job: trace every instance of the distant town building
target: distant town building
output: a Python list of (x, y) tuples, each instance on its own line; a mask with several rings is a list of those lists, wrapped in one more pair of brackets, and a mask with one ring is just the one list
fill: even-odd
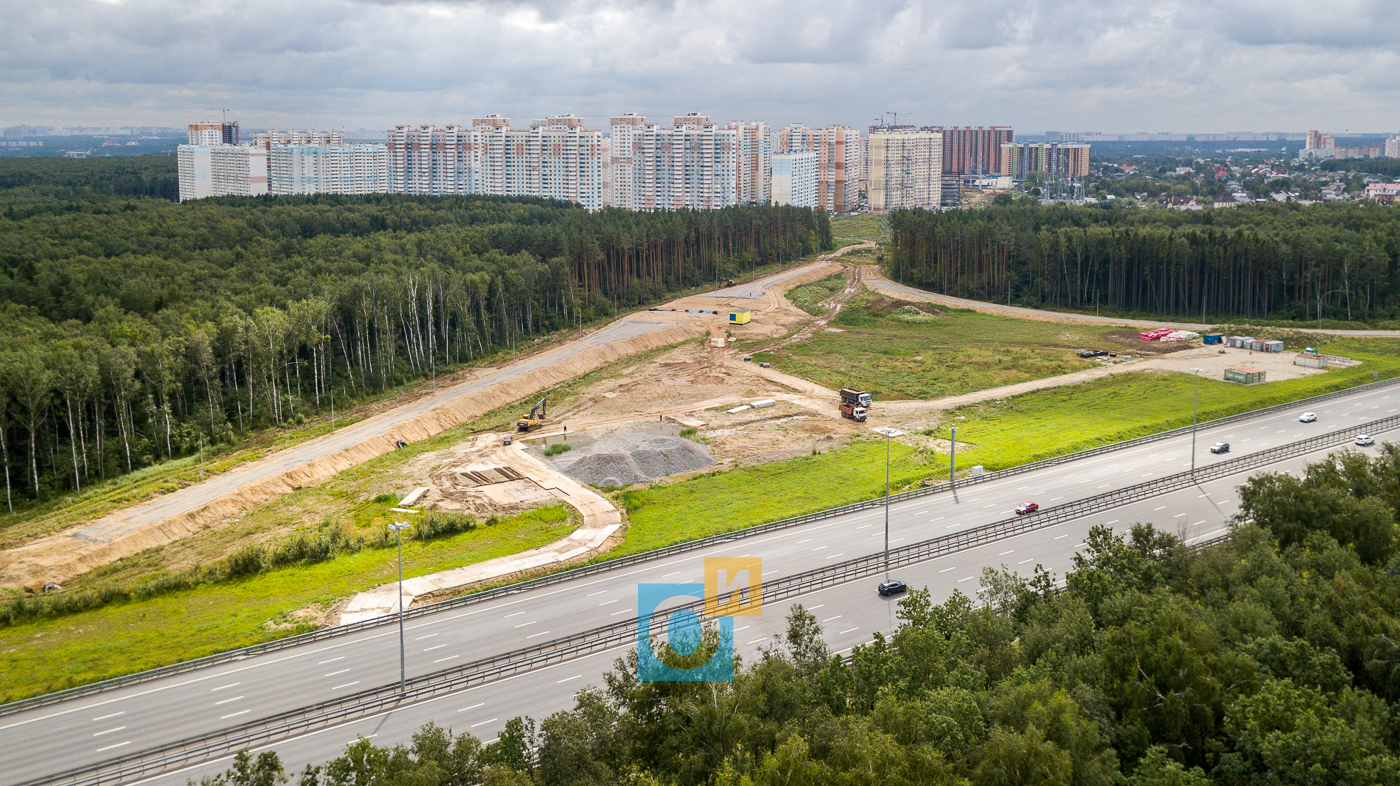
[(287, 131), (267, 130), (253, 135), (253, 145), (269, 150), (276, 145), (339, 145), (344, 143), (344, 139), (340, 131), (334, 130), (310, 130), (306, 131), (292, 130)]
[(857, 129), (844, 126), (830, 126), (813, 130), (802, 124), (792, 124), (780, 131), (778, 137), (778, 153), (813, 152), (817, 153), (818, 201), (817, 207), (828, 212), (845, 212), (857, 209), (863, 157), (860, 133)]
[(645, 118), (633, 114), (611, 118), (611, 206), (633, 210), (717, 209), (738, 204), (738, 131), (714, 126), (706, 115), (692, 114), (675, 117), (671, 128), (645, 122)]
[(399, 125), (386, 133), (386, 153), (390, 192), (418, 195), (483, 194), (481, 166), (481, 135), (478, 131), (454, 125), (444, 127)]
[(1387, 158), (1400, 158), (1400, 135), (1386, 140), (1384, 147), (1384, 156)]
[(180, 201), (216, 196), (255, 196), (268, 194), (268, 151), (258, 147), (228, 144), (180, 145), (177, 150), (177, 166)]
[(735, 121), (724, 126), (724, 130), (733, 130), (736, 135), (736, 199), (738, 204), (769, 204), (772, 200), (772, 179), (773, 157), (771, 132), (768, 124), (761, 122)]
[(943, 135), (943, 171), (945, 175), (970, 176), (998, 175), (1001, 171), (1001, 158), (1002, 146), (1014, 141), (1013, 128), (1000, 126), (986, 127), (950, 127), (946, 128), (939, 126), (924, 129), (939, 132)]
[(236, 122), (206, 123), (193, 123), (188, 125), (188, 145), (217, 145), (221, 144), (234, 145), (239, 145), (239, 124)]
[(1366, 186), (1366, 196), (1369, 200), (1387, 203), (1392, 203), (1400, 200), (1400, 183), (1373, 183)]
[(912, 129), (878, 130), (869, 135), (868, 184), (869, 207), (874, 213), (909, 208), (936, 208), (941, 206), (943, 185), (942, 180), (942, 136), (941, 132)]
[(388, 154), (386, 144), (329, 144), (325, 145), (276, 145), (268, 153), (270, 192), (275, 195), (328, 193), (335, 194), (360, 194), (385, 193), (389, 191)]
[(772, 173), (772, 203), (779, 205), (791, 205), (799, 207), (819, 208), (818, 181), (819, 162), (817, 152), (780, 153), (773, 156)]
[(1065, 177), (1084, 177), (1089, 174), (1090, 158), (1090, 146), (1086, 144), (1038, 143), (1015, 142), (1001, 145), (1001, 166), (999, 174), (1017, 181), (1025, 180), (1032, 172)]

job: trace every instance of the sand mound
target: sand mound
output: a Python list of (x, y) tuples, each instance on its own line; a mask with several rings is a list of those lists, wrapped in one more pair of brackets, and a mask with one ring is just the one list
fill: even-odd
[(672, 474), (705, 468), (716, 463), (710, 456), (704, 446), (683, 438), (653, 435), (619, 435), (606, 438), (591, 445), (585, 454), (574, 456), (566, 465), (561, 461), (560, 468), (565, 474), (581, 482), (601, 486), (649, 482), (657, 478)]

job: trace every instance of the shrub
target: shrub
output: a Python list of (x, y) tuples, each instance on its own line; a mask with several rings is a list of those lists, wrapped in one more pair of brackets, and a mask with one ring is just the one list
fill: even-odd
[(394, 494), (386, 493), (381, 493), (372, 499), (372, 503), (389, 503), (396, 502), (397, 498)]
[(572, 449), (572, 445), (568, 443), (557, 443), (547, 447), (544, 451), (544, 456), (554, 456), (568, 451)]
[(474, 518), (465, 514), (450, 512), (433, 512), (427, 514), (418, 520), (414, 529), (414, 537), (419, 540), (426, 540), (471, 531), (477, 528), (478, 524)]

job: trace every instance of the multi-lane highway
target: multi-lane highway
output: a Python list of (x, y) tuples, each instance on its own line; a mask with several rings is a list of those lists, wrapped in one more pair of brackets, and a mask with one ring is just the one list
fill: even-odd
[[(398, 631), (384, 626), (0, 717), (0, 769), (10, 783), (90, 763), (397, 681)], [(415, 618), (406, 631), (409, 677), (545, 642), (635, 616), (638, 582), (700, 582), (705, 556), (761, 556), (767, 581), (878, 552), (883, 544), (884, 510), (868, 509)], [(1152, 442), (895, 504), (890, 511), (893, 547), (1004, 520), (1018, 502), (1034, 499), (1047, 514), (1058, 506), (1182, 471), (1190, 465), (1190, 434)], [(1038, 563), (1063, 575), (1090, 525), (1150, 521), (1170, 531), (1200, 538), (1219, 533), (1235, 510), (1233, 489), (1246, 475), (1240, 474), (1135, 502), (898, 570), (898, 577), (946, 596), (955, 588), (974, 594), (982, 566), (1003, 564), (1024, 571)], [(428, 719), (490, 739), (507, 719), (523, 713), (542, 716), (567, 707), (572, 691), (598, 679), (625, 646), (615, 652), (592, 655), (273, 745), (290, 762), (315, 762), (334, 756), (356, 734), (374, 735), (377, 742), (401, 741)], [(1400, 386), (1377, 388), (1317, 404), (1318, 422), (1299, 423), (1302, 407), (1203, 429), (1196, 439), (1198, 468), (1344, 427), (1366, 432), (1366, 424), (1400, 412)], [(766, 607), (763, 616), (736, 621), (736, 646), (748, 654), (771, 642), (791, 601), (816, 609), (833, 649), (848, 647), (893, 626), (893, 604), (876, 597), (872, 578), (821, 590)], [(1230, 442), (1233, 453), (1215, 457), (1206, 448), (1217, 439)], [(216, 763), (165, 780), (172, 783), (220, 766)], [(1274, 463), (1270, 468), (1297, 469), (1304, 457)]]

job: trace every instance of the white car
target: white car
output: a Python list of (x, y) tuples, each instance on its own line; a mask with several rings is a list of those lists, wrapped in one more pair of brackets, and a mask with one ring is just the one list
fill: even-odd
[(1355, 444), (1359, 446), (1370, 446), (1374, 444), (1374, 440), (1370, 435), (1362, 434), (1355, 437)]
[(1299, 421), (1305, 423), (1315, 422), (1317, 418), (1316, 412), (1306, 412), (1299, 416)]

